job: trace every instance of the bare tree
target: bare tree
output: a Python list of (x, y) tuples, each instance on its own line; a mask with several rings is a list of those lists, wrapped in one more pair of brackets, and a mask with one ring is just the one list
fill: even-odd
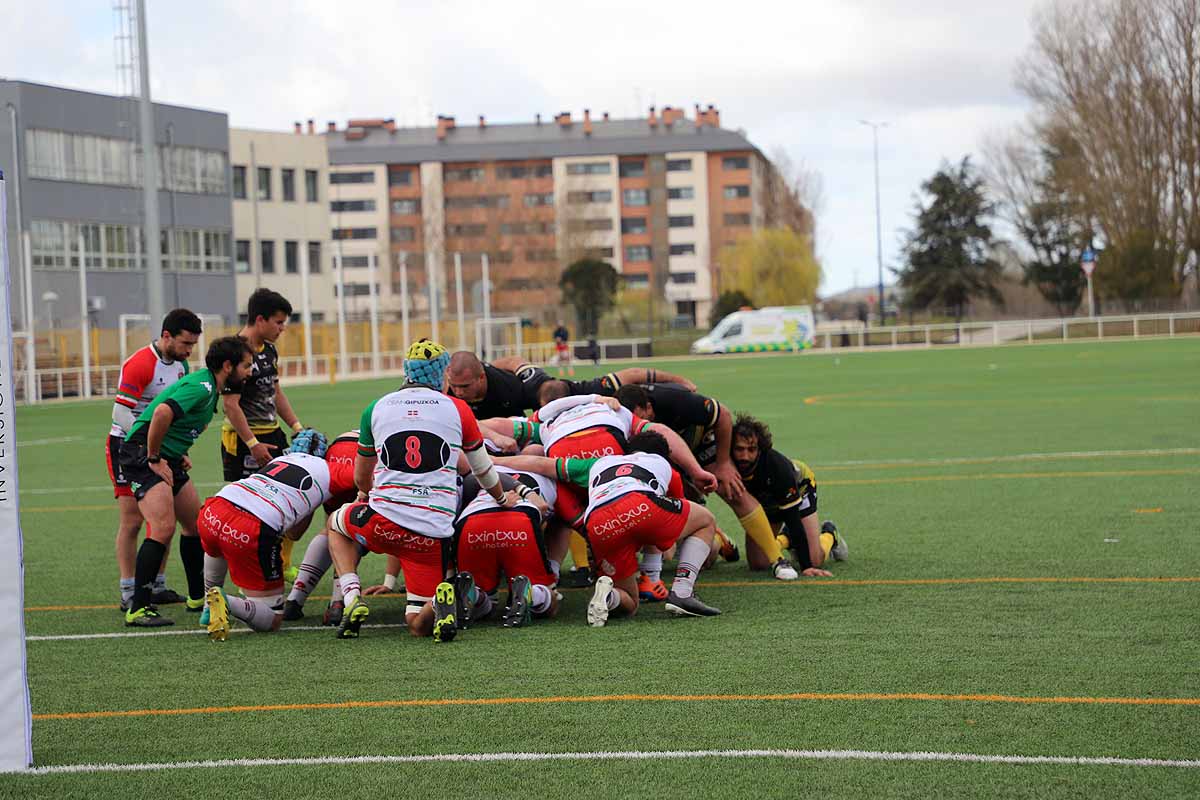
[(771, 159), (767, 164), (762, 197), (766, 227), (780, 227), (789, 228), (798, 233), (815, 236), (817, 215), (822, 211), (824, 204), (824, 194), (823, 181), (820, 173), (803, 162), (795, 163), (783, 148), (778, 148), (771, 153)]

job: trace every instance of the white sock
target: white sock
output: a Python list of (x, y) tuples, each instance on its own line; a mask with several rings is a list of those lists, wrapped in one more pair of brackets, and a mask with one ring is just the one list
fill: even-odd
[(298, 569), (297, 577), (287, 599), (303, 604), (309, 595), (316, 587), (331, 564), (331, 558), (328, 548), (328, 534), (319, 534), (313, 538), (306, 550), (303, 560)]
[(556, 582), (560, 579), (560, 571), (561, 567), (560, 562), (552, 559), (550, 559), (549, 562), (551, 572), (554, 577)]
[(228, 568), (225, 559), (215, 557), (205, 554), (204, 559), (204, 588), (206, 592), (210, 588), (223, 586), (227, 575)]
[(345, 605), (348, 607), (359, 598), (361, 592), (361, 588), (359, 576), (353, 572), (340, 575), (341, 588), (343, 593)]
[(263, 632), (272, 630), (276, 611), (264, 602), (248, 598), (232, 596), (227, 596), (226, 600), (230, 613), (256, 631)]
[(156, 578), (154, 586), (154, 591), (160, 591), (166, 589), (166, 580), (165, 573), (159, 573)]
[(687, 598), (693, 595), (695, 581), (700, 569), (710, 552), (709, 545), (695, 536), (689, 536), (678, 547), (678, 564), (675, 579), (670, 590), (680, 598)]
[(135, 587), (136, 579), (132, 577), (128, 578), (120, 578), (120, 590), (122, 602), (127, 604), (132, 598)]
[(335, 577), (333, 584), (331, 595), (331, 603), (340, 603), (344, 602), (344, 597), (342, 589), (342, 583), (340, 577)]
[(652, 581), (656, 581), (660, 580), (663, 561), (663, 556), (661, 551), (648, 545), (642, 552), (641, 563), (641, 571)]
[(543, 613), (549, 610), (552, 602), (552, 595), (549, 588), (538, 584), (531, 585), (532, 601), (532, 609), (533, 613)]

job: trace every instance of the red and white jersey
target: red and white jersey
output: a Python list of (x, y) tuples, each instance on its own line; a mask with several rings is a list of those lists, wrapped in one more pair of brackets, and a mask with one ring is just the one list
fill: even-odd
[(631, 436), (635, 425), (635, 420), (631, 412), (622, 406), (617, 412), (604, 404), (590, 401), (590, 395), (561, 398), (548, 404), (538, 411), (535, 418), (541, 422), (540, 434), (542, 443), (547, 451), (558, 441), (572, 434), (593, 428), (602, 427), (612, 428), (626, 437)]
[[(129, 409), (135, 420), (145, 410), (159, 393), (190, 371), (187, 362), (164, 359), (153, 343), (132, 354), (122, 365), (115, 403)], [(111, 435), (124, 439), (128, 432), (114, 420), (110, 431)]]
[(589, 503), (585, 514), (585, 518), (597, 508), (622, 496), (634, 492), (651, 492), (659, 496), (682, 497), (682, 480), (666, 459), (651, 453), (636, 452), (617, 456), (607, 456), (597, 459), (589, 470), (588, 487)]
[[(496, 464), (495, 468), (498, 473), (512, 476), (519, 482), (538, 492), (549, 507), (553, 509), (557, 499), (557, 486), (553, 480), (539, 474), (519, 471)], [(459, 516), (460, 521), (473, 513), (500, 508), (489, 492), (480, 489), (478, 494), (466, 507)], [(536, 508), (532, 503), (522, 499), (516, 507)]]
[(329, 468), (325, 459), (304, 453), (287, 453), (274, 459), (253, 475), (223, 487), (217, 495), (253, 514), (267, 526), (282, 533), (312, 513), (331, 497)]
[(359, 453), (378, 457), (369, 498), (369, 507), (410, 532), (437, 538), (451, 538), (461, 492), (457, 466), (460, 452), (480, 449), (484, 445), (477, 421), (465, 402), (425, 387), (408, 387), (389, 394), (372, 403), (364, 412), (360, 426)]
[(356, 429), (339, 435), (335, 440), (329, 443), (325, 456), (330, 471), (330, 493), (335, 497), (355, 490), (354, 475), (354, 462), (356, 457), (360, 432)]

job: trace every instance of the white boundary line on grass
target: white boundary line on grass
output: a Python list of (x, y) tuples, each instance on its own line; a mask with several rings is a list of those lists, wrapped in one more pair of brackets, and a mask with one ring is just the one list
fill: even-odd
[(940, 762), (1031, 765), (1166, 767), (1194, 769), (1200, 768), (1200, 760), (1104, 757), (995, 755), (948, 752), (909, 752), (850, 750), (750, 749), (741, 750), (715, 749), (711, 750), (660, 751), (524, 752), (357, 756), (263, 759), (227, 759), (174, 762), (73, 764), (39, 767), (14, 774), (45, 775), (156, 771), (178, 769), (209, 769), (213, 768), (390, 764), (534, 762), (578, 760), (642, 761), (708, 758), (771, 758), (801, 760), (849, 760), (895, 762)]
[[(61, 641), (126, 638), (144, 638), (158, 636), (173, 636), (206, 634), (207, 630), (203, 628), (188, 628), (190, 629), (160, 630), (141, 633), (137, 632), (119, 632), (84, 634), (50, 635), (26, 636), (26, 642), (49, 641)], [(276, 633), (303, 631), (332, 631), (336, 629), (329, 626), (296, 626), (280, 628)], [(367, 629), (381, 629), (407, 627), (403, 624), (369, 624)], [(229, 630), (230, 634), (253, 633), (252, 629), (239, 627)]]

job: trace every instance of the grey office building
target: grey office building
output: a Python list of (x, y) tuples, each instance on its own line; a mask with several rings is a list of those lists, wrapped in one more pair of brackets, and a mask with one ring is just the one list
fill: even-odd
[[(27, 329), (23, 259), (32, 259), (33, 324), (40, 337), (49, 328), (79, 328), (81, 312), (78, 266), (80, 233), (83, 239), (91, 324), (103, 328), (116, 328), (120, 315), (147, 313), (146, 274), (140, 151), (136, 145), (137, 107), (133, 99), (17, 81), (0, 80), (0, 166), (6, 177), (13, 328)], [(201, 314), (219, 315), (227, 322), (236, 321), (235, 281), (231, 265), (232, 213), (228, 159), (229, 137), (227, 114), (155, 103), (154, 118), (160, 168), (159, 203), (166, 307), (186, 306)]]

